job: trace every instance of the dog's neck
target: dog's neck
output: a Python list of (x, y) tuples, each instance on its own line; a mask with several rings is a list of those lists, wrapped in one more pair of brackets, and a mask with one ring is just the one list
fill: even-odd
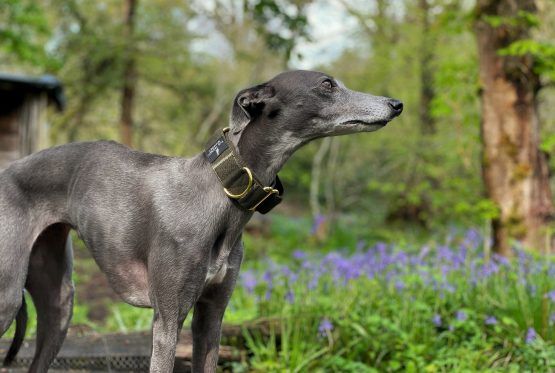
[(255, 125), (249, 125), (239, 133), (235, 134), (231, 131), (230, 138), (237, 148), (239, 153), (245, 162), (265, 185), (270, 185), (274, 180), (277, 174), (289, 158), (297, 149), (303, 145), (303, 140), (293, 137), (290, 132), (266, 126), (262, 122)]

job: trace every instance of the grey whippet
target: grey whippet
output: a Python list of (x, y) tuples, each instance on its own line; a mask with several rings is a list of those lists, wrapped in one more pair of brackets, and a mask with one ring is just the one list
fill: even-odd
[[(243, 253), (241, 238), (243, 227), (269, 195), (276, 198), (263, 208), (265, 212), (279, 202), (280, 188), (276, 187), (276, 174), (295, 150), (312, 140), (323, 137), (378, 130), (402, 112), (402, 103), (396, 100), (352, 91), (327, 74), (310, 71), (291, 71), (280, 74), (268, 82), (240, 91), (234, 100), (230, 120), (230, 129), (200, 154), (189, 159), (162, 156), (135, 151), (112, 141), (73, 143), (44, 150), (17, 161), (0, 174), (0, 336), (16, 318), (16, 333), (5, 363), (12, 361), (22, 342), (27, 318), (23, 290), (29, 291), (37, 310), (38, 322), (36, 351), (30, 372), (45, 372), (61, 347), (72, 315), (73, 287), (71, 278), (72, 266), (72, 248), (68, 234), (71, 228), (76, 230), (117, 293), (130, 305), (153, 308), (151, 372), (170, 372), (173, 368), (176, 344), (183, 321), (193, 306), (193, 372), (212, 372), (216, 370), (222, 318), (236, 282)], [(227, 159), (233, 160), (224, 171), (220, 169)], [(259, 192), (256, 198), (250, 195), (255, 189)], [(221, 153), (228, 153), (228, 158), (220, 159)]]

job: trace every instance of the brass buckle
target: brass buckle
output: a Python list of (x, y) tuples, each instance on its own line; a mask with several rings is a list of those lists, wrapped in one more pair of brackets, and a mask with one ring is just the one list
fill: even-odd
[(267, 187), (263, 187), (263, 190), (268, 193), (267, 194), (264, 198), (259, 201), (256, 205), (249, 209), (249, 210), (253, 211), (262, 203), (273, 194), (279, 194), (279, 192), (278, 190), (268, 186)]
[(239, 199), (243, 197), (251, 190), (253, 183), (253, 176), (251, 170), (247, 167), (243, 167), (242, 170), (245, 171), (248, 176), (249, 180), (247, 186), (243, 192), (239, 194), (234, 194), (230, 192), (227, 188), (223, 188), (227, 196), (233, 199)]

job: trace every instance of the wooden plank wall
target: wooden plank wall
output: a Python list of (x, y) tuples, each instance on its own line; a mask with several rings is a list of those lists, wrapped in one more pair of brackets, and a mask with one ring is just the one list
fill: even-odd
[(47, 136), (46, 131), (46, 116), (47, 98), (46, 94), (43, 93), (39, 95), (31, 95), (27, 96), (22, 107), (19, 118), (20, 138), (20, 156), (22, 157), (33, 153), (46, 147), (46, 140)]
[(0, 170), (6, 168), (8, 164), (19, 158), (20, 154), (19, 148), (20, 144), (19, 135), (19, 124), (18, 117), (19, 111), (15, 111), (7, 115), (0, 115)]
[(48, 100), (46, 94), (37, 94), (29, 95), (24, 99), (23, 103), (19, 108), (15, 108), (8, 114), (0, 115), (0, 170), (5, 168), (12, 162), (27, 155), (48, 147), (48, 129), (46, 121), (46, 112)]

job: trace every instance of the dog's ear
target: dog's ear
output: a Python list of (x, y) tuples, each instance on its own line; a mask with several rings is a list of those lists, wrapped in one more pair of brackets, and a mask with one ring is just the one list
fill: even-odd
[(253, 120), (262, 112), (267, 101), (275, 95), (275, 91), (273, 87), (266, 85), (257, 85), (243, 90), (238, 93), (234, 100), (230, 120), (230, 126), (233, 133), (237, 133), (243, 130), (250, 121)]

